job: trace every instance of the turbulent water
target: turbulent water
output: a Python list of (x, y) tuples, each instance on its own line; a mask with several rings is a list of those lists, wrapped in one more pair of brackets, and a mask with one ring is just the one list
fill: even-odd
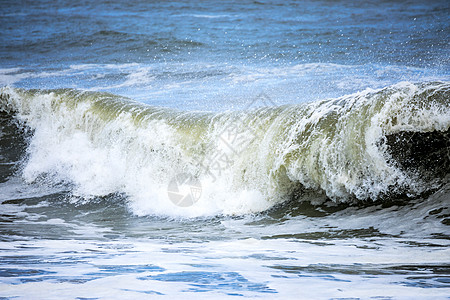
[(445, 1), (416, 2), (412, 1), (351, 3), (342, 1), (248, 1), (217, 3), (213, 1), (156, 3), (144, 1), (117, 1), (75, 2), (61, 1), (8, 1), (1, 3), (0, 72), (0, 297), (7, 299), (86, 299), (173, 298), (378, 299), (447, 298), (450, 293), (450, 131), (449, 4)]

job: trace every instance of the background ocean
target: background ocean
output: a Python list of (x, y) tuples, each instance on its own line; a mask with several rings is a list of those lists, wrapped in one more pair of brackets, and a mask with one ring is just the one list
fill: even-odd
[(292, 299), (447, 299), (450, 294), (450, 135), (450, 5), (448, 1), (127, 1), (2, 1), (0, 7), (0, 299), (15, 299), (248, 298)]

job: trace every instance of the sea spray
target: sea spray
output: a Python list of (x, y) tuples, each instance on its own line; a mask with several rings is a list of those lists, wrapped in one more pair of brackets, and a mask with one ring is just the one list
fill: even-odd
[[(48, 184), (70, 183), (74, 195), (84, 199), (116, 193), (125, 194), (134, 213), (141, 215), (149, 214), (183, 216), (195, 216), (221, 214), (243, 214), (262, 211), (294, 197), (301, 202), (305, 189), (317, 192), (316, 199), (322, 199), (321, 194), (337, 202), (382, 199), (390, 194), (416, 195), (433, 188), (435, 181), (424, 180), (419, 173), (401, 168), (390, 151), (387, 136), (405, 132), (447, 132), (450, 126), (449, 83), (436, 82), (415, 84), (404, 82), (379, 90), (367, 90), (339, 98), (303, 104), (259, 108), (241, 111), (214, 113), (181, 111), (167, 108), (150, 106), (108, 93), (86, 92), (69, 89), (57, 90), (26, 90), (2, 87), (0, 109), (13, 116), (32, 131), (22, 172), (23, 180)], [(169, 198), (167, 188), (172, 179), (181, 173), (190, 174), (199, 180), (201, 187), (201, 197), (192, 205), (185, 207), (175, 205)]]

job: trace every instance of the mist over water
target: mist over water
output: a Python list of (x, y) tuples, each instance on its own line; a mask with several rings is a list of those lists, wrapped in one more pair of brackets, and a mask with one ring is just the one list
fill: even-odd
[(445, 1), (348, 2), (344, 1), (246, 1), (219, 3), (212, 1), (100, 1), (90, 2), (7, 0), (0, 4), (0, 188), (0, 296), (9, 299), (51, 299), (196, 298), (371, 299), (447, 299), (450, 289), (449, 217), (450, 195), (449, 4)]

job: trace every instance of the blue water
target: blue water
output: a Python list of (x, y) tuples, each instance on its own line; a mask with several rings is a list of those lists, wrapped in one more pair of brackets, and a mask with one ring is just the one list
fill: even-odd
[[(448, 171), (440, 187), (412, 199), (399, 197), (387, 202), (335, 203), (319, 192), (311, 196), (312, 202), (282, 204), (264, 212), (242, 214), (234, 213), (192, 218), (175, 218), (171, 213), (149, 214), (148, 203), (130, 204), (126, 194), (85, 197), (73, 196), (71, 184), (50, 184), (51, 178), (27, 182), (22, 167), (35, 148), (26, 149), (27, 139), (1, 122), (0, 143), (2, 168), (0, 190), (0, 299), (46, 299), (203, 298), (335, 299), (340, 298), (414, 299), (425, 298), (447, 299), (450, 292), (450, 273), (449, 222), (450, 192)], [(400, 84), (450, 81), (450, 3), (446, 1), (203, 1), (144, 1), (138, 0), (58, 1), (2, 0), (0, 4), (0, 86), (30, 89), (70, 88), (121, 95), (146, 104), (189, 111), (223, 112), (246, 109), (263, 94), (267, 106), (307, 103)], [(71, 148), (62, 142), (53, 147)], [(101, 173), (98, 178), (115, 177)], [(71, 152), (74, 161), (81, 160)]]
[(2, 6), (2, 18), (0, 42), (1, 67), (13, 78), (4, 78), (5, 83), (28, 88), (42, 88), (71, 87), (109, 91), (151, 103), (204, 110), (211, 110), (217, 108), (232, 109), (247, 98), (264, 90), (278, 104), (315, 100), (340, 96), (368, 88), (377, 88), (402, 81), (416, 81), (448, 78), (449, 68), (449, 6), (447, 1), (390, 1), (384, 2), (308, 1), (304, 2), (288, 1), (242, 1), (223, 3), (212, 1), (180, 1), (162, 2), (136, 1), (97, 1), (90, 3), (67, 1), (3, 1)]

